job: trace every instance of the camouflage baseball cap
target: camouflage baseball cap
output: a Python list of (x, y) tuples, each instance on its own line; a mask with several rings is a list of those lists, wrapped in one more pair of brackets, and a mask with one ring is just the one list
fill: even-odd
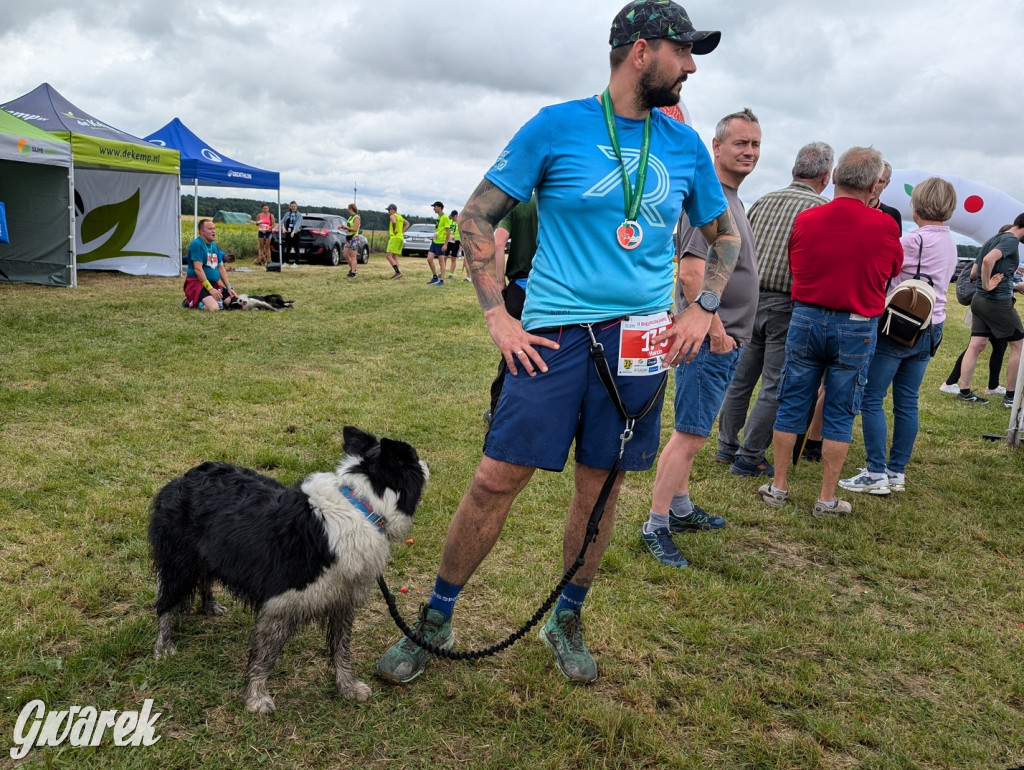
[(631, 44), (641, 39), (667, 39), (693, 44), (693, 53), (698, 55), (711, 53), (718, 45), (721, 35), (720, 31), (697, 31), (693, 26), (684, 8), (671, 0), (631, 0), (616, 16), (612, 24), (609, 42), (612, 48)]

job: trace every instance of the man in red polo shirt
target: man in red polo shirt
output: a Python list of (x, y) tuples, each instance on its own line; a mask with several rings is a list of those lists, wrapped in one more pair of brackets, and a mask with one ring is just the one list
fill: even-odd
[(903, 259), (899, 228), (891, 217), (866, 205), (883, 170), (882, 154), (872, 148), (854, 147), (843, 153), (833, 174), (835, 193), (833, 202), (801, 212), (795, 220), (789, 244), (794, 309), (786, 344), (786, 356), (777, 391), (779, 405), (774, 432), (776, 466), (774, 480), (758, 489), (767, 506), (782, 507), (788, 499), (788, 470), (797, 435), (805, 432), (818, 388), (824, 377), (825, 393), (822, 433), (823, 478), (820, 493), (811, 513), (819, 519), (851, 513), (851, 505), (834, 495), (849, 446), (876, 338), (877, 318), (884, 310), (887, 281), (899, 273)]

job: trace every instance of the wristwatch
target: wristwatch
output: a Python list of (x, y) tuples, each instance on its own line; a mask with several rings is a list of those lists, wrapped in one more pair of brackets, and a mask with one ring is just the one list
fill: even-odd
[(695, 301), (701, 308), (710, 313), (714, 313), (718, 311), (721, 303), (719, 296), (710, 291), (703, 291), (696, 297)]

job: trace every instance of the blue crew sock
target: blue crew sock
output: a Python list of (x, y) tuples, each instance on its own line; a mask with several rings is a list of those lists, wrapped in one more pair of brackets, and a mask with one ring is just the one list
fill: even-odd
[(692, 513), (695, 508), (687, 493), (673, 495), (670, 508), (674, 514), (678, 517), (684, 518)]
[(578, 613), (580, 612), (587, 594), (589, 587), (581, 587), (569, 582), (563, 590), (561, 594), (554, 610), (555, 613), (567, 609), (571, 609)]
[(446, 621), (450, 619), (453, 613), (455, 603), (459, 594), (463, 587), (449, 583), (443, 579), (438, 575), (435, 582), (434, 591), (428, 603), (428, 607), (441, 612), (444, 616)]
[(657, 514), (651, 509), (649, 515), (649, 520), (643, 525), (642, 530), (645, 533), (650, 534), (659, 529), (668, 529), (670, 525), (668, 514)]

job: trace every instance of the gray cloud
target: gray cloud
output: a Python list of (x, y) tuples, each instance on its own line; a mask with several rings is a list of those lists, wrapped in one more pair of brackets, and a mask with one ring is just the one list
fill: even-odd
[[(543, 105), (599, 92), (607, 82), (607, 31), (621, 0), (521, 0), (511, 6), (456, 0), (440, 5), (409, 0), (351, 0), (339, 5), (257, 2), (245, 4), (172, 0), (160, 3), (37, 1), (30, 14), (0, 9), (0, 44), (5, 52), (4, 102), (47, 82), (84, 110), (130, 133), (144, 136), (177, 116), (218, 150), (241, 161), (282, 172), (282, 197), (310, 204), (345, 205), (358, 183), (360, 205), (381, 209), (393, 200), (410, 213), (427, 213), (436, 196), (460, 207), (511, 135)], [(796, 150), (809, 140), (828, 140), (839, 152), (852, 144), (874, 144), (897, 168), (911, 167), (972, 178), (1024, 200), (1024, 151), (1020, 147), (1018, 94), (1024, 92), (1024, 73), (1018, 53), (1024, 19), (997, 0), (831, 3), (806, 0), (710, 2), (684, 3), (699, 28), (723, 30), (722, 44), (712, 55), (698, 58), (698, 71), (684, 86), (683, 97), (706, 143), (719, 116), (748, 105), (760, 116), (764, 133), (762, 161), (741, 190), (746, 201), (786, 183)]]

